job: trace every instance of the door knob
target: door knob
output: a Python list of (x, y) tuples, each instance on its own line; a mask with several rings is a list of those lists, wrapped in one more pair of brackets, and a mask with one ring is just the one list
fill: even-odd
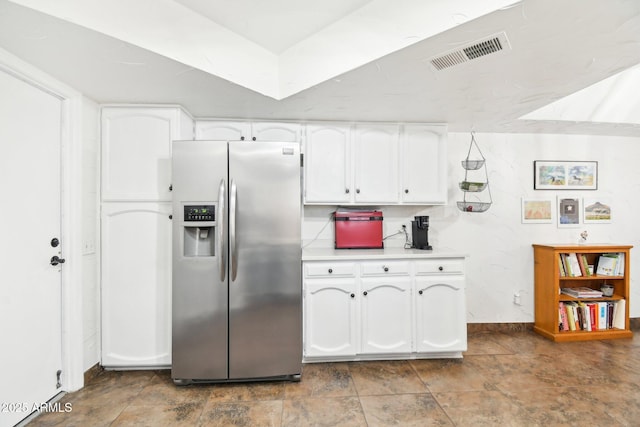
[(65, 263), (66, 260), (57, 256), (53, 256), (50, 261), (50, 264), (54, 266), (58, 265), (59, 264)]

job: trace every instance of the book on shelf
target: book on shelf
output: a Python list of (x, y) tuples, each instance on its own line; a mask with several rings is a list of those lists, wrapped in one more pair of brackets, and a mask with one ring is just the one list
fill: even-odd
[(572, 301), (559, 302), (559, 331), (583, 331), (587, 332), (608, 330), (613, 329), (625, 329), (625, 321), (626, 301), (624, 299), (616, 301), (602, 301), (594, 302)]
[(619, 329), (625, 329), (626, 325), (625, 323), (626, 309), (626, 300), (622, 299), (614, 303), (613, 312), (612, 327)]
[(596, 275), (612, 276), (619, 276), (624, 274), (624, 253), (604, 253), (598, 257)]
[(558, 258), (560, 275), (564, 277), (573, 277), (590, 276), (591, 274), (589, 271), (587, 258), (585, 254), (571, 253), (561, 253)]
[(566, 288), (561, 288), (561, 293), (567, 295), (577, 298), (595, 298), (602, 297), (603, 295), (602, 291), (594, 289), (587, 287), (578, 287), (568, 288), (564, 287)]

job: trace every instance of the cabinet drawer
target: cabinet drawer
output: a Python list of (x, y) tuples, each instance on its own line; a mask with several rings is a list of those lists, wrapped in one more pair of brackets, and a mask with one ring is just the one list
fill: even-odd
[(355, 275), (355, 263), (333, 262), (304, 263), (305, 273), (305, 277), (351, 277)]
[(370, 262), (363, 262), (361, 265), (361, 274), (364, 276), (373, 276), (396, 275), (409, 275), (409, 261), (388, 261), (380, 260), (382, 261)]
[(415, 266), (415, 273), (419, 275), (442, 274), (464, 274), (464, 259), (459, 259), (435, 259), (420, 261), (416, 261)]

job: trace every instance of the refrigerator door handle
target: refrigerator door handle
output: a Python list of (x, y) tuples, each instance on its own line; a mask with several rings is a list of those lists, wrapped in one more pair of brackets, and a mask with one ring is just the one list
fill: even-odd
[(231, 253), (231, 281), (235, 281), (237, 276), (238, 262), (237, 252), (236, 235), (236, 216), (237, 194), (237, 189), (234, 180), (231, 180), (230, 188), (229, 225), (230, 255)]
[(226, 184), (224, 179), (222, 179), (219, 186), (218, 203), (218, 223), (217, 230), (219, 270), (220, 276), (220, 281), (224, 281), (226, 277), (226, 271), (227, 259), (226, 255), (227, 251), (226, 244), (224, 237), (226, 224), (225, 220), (226, 208)]

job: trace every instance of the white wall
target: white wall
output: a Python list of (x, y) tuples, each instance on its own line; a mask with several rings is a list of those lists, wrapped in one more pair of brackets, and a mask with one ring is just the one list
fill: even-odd
[(98, 204), (98, 188), (99, 164), (98, 160), (100, 143), (99, 136), (99, 105), (84, 97), (82, 108), (82, 222), (82, 300), (83, 308), (82, 312), (83, 324), (83, 367), (85, 371), (100, 361), (100, 325), (99, 321), (100, 305), (100, 294), (98, 264), (100, 258), (97, 252), (99, 235), (98, 230), (99, 221)]
[[(457, 183), (465, 177), (460, 161), (466, 158), (471, 138), (470, 134), (450, 133), (448, 146), (449, 176), (448, 188), (449, 200), (448, 206), (430, 207), (383, 207), (385, 236), (397, 232), (403, 223), (409, 225), (414, 215), (430, 215), (429, 241), (434, 247), (456, 249), (469, 255), (467, 266), (467, 287), (468, 323), (533, 322), (533, 274), (532, 243), (577, 243), (580, 232), (588, 230), (588, 243), (608, 243), (631, 244), (640, 249), (640, 230), (635, 221), (634, 211), (640, 211), (640, 198), (636, 196), (640, 183), (640, 168), (635, 164), (640, 156), (640, 138), (597, 136), (520, 134), (476, 134), (476, 140), (486, 160), (493, 203), (487, 213), (465, 213), (458, 210), (455, 202), (463, 199)], [(556, 224), (521, 224), (521, 197), (550, 198), (555, 202), (557, 195), (579, 197), (608, 197), (613, 205), (611, 224), (582, 225), (577, 228), (558, 228)], [(598, 189), (593, 191), (551, 191), (533, 190), (533, 160), (598, 160), (599, 178)], [(333, 225), (329, 223), (329, 215), (336, 207), (305, 207), (303, 238), (305, 245), (333, 245)], [(631, 288), (630, 317), (640, 317), (640, 279), (635, 279), (635, 273), (640, 274), (640, 254), (631, 249)], [(386, 245), (402, 245), (404, 238), (399, 235), (387, 240)], [(521, 294), (521, 305), (514, 305), (514, 293)], [(317, 240), (310, 243), (325, 225)]]

